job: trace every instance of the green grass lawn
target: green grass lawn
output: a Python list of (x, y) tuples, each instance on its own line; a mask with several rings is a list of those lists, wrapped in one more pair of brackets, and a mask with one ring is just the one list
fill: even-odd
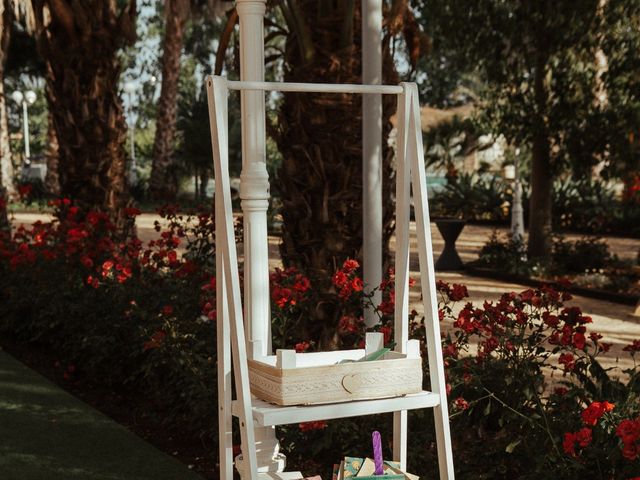
[(59, 388), (0, 350), (0, 480), (74, 480), (78, 479), (107, 480), (196, 480), (201, 478), (178, 461), (166, 455), (89, 406)]

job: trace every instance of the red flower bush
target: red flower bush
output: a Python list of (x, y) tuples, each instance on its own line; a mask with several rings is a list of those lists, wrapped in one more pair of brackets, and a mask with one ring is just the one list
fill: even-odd
[[(144, 246), (137, 238), (119, 239), (106, 214), (83, 211), (66, 198), (54, 202), (57, 218), (51, 223), (17, 228), (11, 238), (0, 238), (0, 333), (49, 346), (67, 367), (56, 369), (62, 379), (79, 383), (84, 377), (111, 386), (125, 385), (145, 393), (166, 419), (204, 439), (215, 439), (215, 366), (216, 296), (214, 218), (208, 211), (198, 211), (186, 216), (170, 205), (160, 210), (165, 219), (155, 225), (159, 236)], [(440, 322), (456, 457), (457, 474), (461, 478), (587, 478), (594, 471), (608, 480), (637, 478), (640, 471), (640, 379), (636, 367), (612, 373), (599, 365), (599, 356), (610, 347), (597, 332), (590, 331), (592, 319), (575, 306), (564, 305), (570, 295), (549, 286), (504, 294), (496, 301), (479, 304), (466, 303), (469, 293), (465, 286), (438, 282), (439, 314), (437, 319), (410, 311), (410, 337), (421, 340), (424, 359), (428, 353), (423, 337), (426, 322)], [(304, 352), (331, 347), (346, 348), (361, 346), (366, 330), (362, 309), (371, 309), (381, 322), (372, 329), (382, 332), (388, 345), (392, 341), (395, 306), (395, 277), (392, 269), (379, 286), (364, 286), (358, 261), (349, 259), (327, 278), (310, 277), (294, 268), (277, 269), (270, 276), (274, 345)], [(346, 419), (340, 423), (310, 422), (282, 429), (290, 456), (310, 457), (321, 451), (354, 451), (346, 447), (366, 442), (361, 437), (375, 423), (390, 430), (390, 422), (376, 417), (362, 420)], [(428, 475), (435, 464), (430, 447), (434, 442), (432, 428), (421, 428), (432, 418), (429, 413), (412, 412), (412, 442), (426, 447), (414, 461)], [(640, 339), (623, 348), (633, 356), (640, 350)], [(372, 291), (381, 293), (381, 302), (374, 304)], [(425, 371), (425, 388), (429, 390), (429, 371)], [(126, 215), (135, 216), (140, 211), (129, 208)], [(236, 236), (242, 235), (240, 223), (236, 224)], [(311, 437), (313, 446), (301, 448)]]

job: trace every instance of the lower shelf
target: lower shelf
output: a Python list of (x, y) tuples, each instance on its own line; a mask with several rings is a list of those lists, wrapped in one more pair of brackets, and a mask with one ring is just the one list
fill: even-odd
[[(440, 404), (440, 395), (423, 390), (422, 392), (398, 397), (317, 405), (295, 406), (278, 406), (253, 398), (253, 412), (254, 422), (260, 426), (272, 426), (349, 417), (391, 412), (403, 410), (409, 410), (434, 407)], [(237, 416), (238, 403), (234, 401), (232, 409), (234, 415)]]

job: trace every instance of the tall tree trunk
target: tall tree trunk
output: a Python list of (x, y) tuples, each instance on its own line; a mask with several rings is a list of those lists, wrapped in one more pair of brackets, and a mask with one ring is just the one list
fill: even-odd
[(4, 90), (4, 69), (10, 40), (11, 24), (13, 19), (11, 6), (7, 0), (0, 0), (0, 206), (5, 205), (0, 210), (0, 225), (7, 225), (6, 206), (8, 197), (12, 197), (15, 193), (15, 189), (13, 181), (14, 174), (9, 141), (9, 137), (7, 111), (7, 97)]
[[(135, 40), (136, 0), (129, 0), (126, 6), (118, 8), (112, 0), (89, 0), (82, 2), (67, 0), (33, 0), (36, 18), (38, 47), (47, 67), (47, 96), (59, 145), (59, 167), (61, 194), (72, 199), (83, 209), (98, 209), (107, 212), (120, 232), (127, 233), (133, 226), (123, 210), (130, 202), (127, 179), (125, 144), (126, 129), (118, 86), (121, 69), (118, 53), (121, 47)], [(49, 17), (44, 13), (45, 7), (50, 11)]]
[(58, 151), (59, 147), (52, 114), (50, 110), (48, 114), (47, 135), (47, 144), (46, 159), (47, 171), (44, 182), (46, 192), (52, 195), (56, 196), (60, 195), (60, 188)]
[[(362, 99), (360, 95), (310, 94), (286, 93), (280, 108), (276, 139), (283, 160), (275, 182), (282, 199), (283, 235), (280, 251), (286, 266), (296, 266), (314, 277), (327, 279), (325, 285), (317, 285), (317, 289), (327, 300), (320, 303), (308, 325), (325, 346), (332, 346), (337, 341), (335, 334), (340, 311), (329, 280), (332, 273), (348, 258), (362, 258)], [(310, 1), (290, 2), (291, 9), (283, 6), (287, 24), (297, 26), (295, 33), (288, 35), (285, 52), (285, 82), (361, 83), (361, 33), (360, 2), (352, 0), (338, 3)], [(384, 258), (388, 260), (388, 243), (392, 230), (393, 206), (391, 200), (393, 171), (391, 163), (393, 152), (386, 142), (391, 129), (390, 118), (395, 111), (395, 98), (383, 95), (383, 194)], [(388, 45), (383, 45), (383, 83), (398, 83), (398, 78)]]
[(180, 73), (180, 60), (183, 43), (185, 25), (190, 11), (190, 0), (167, 0), (165, 7), (165, 17), (166, 21), (162, 63), (162, 83), (156, 121), (156, 128), (153, 151), (153, 160), (150, 181), (150, 192), (153, 198), (173, 200), (177, 194), (178, 186), (177, 177), (173, 164), (174, 139), (176, 130), (178, 82)]
[(531, 258), (540, 258), (549, 256), (551, 246), (552, 222), (552, 206), (553, 178), (549, 134), (545, 116), (548, 98), (548, 93), (545, 78), (547, 74), (547, 58), (543, 52), (538, 52), (534, 80), (534, 90), (536, 108), (533, 130), (531, 185), (531, 195), (530, 199), (528, 253)]
[(13, 172), (9, 140), (6, 98), (4, 90), (4, 70), (10, 39), (10, 28), (12, 20), (12, 12), (9, 4), (7, 0), (0, 0), (0, 231), (8, 230), (9, 226), (7, 211), (8, 196), (13, 193)]

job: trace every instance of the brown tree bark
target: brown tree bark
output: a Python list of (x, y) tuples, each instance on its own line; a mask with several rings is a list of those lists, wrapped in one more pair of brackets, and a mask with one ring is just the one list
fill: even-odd
[[(14, 172), (11, 156), (9, 140), (7, 109), (7, 96), (4, 90), (4, 69), (10, 41), (11, 24), (13, 19), (11, 6), (8, 0), (0, 0), (0, 193), (0, 203), (6, 204), (7, 197), (12, 197), (15, 193), (15, 188), (13, 180)], [(4, 219), (2, 218), (3, 214), (0, 209), (0, 223), (6, 222), (6, 210), (4, 210)]]
[(190, 11), (190, 0), (167, 0), (165, 7), (165, 34), (163, 47), (161, 92), (158, 105), (153, 152), (153, 160), (149, 186), (151, 196), (156, 199), (169, 200), (174, 200), (178, 189), (178, 180), (173, 163), (174, 142), (176, 129), (178, 84), (180, 69), (180, 60), (184, 37), (184, 30)]
[[(362, 258), (362, 99), (361, 95), (308, 94), (286, 93), (280, 108), (277, 128), (275, 135), (283, 160), (274, 183), (281, 196), (283, 222), (281, 256), (286, 266), (295, 266), (315, 278), (327, 280), (325, 285), (314, 285), (324, 298), (306, 325), (311, 330), (309, 338), (318, 339), (325, 348), (335, 347), (338, 341), (336, 328), (341, 311), (329, 279), (346, 258)], [(288, 36), (285, 51), (285, 82), (362, 83), (360, 1), (352, 1), (335, 3), (311, 1), (289, 2), (292, 8), (283, 12), (289, 17), (286, 23), (300, 26), (298, 30)], [(389, 119), (395, 112), (397, 98), (383, 95), (383, 255), (386, 262), (389, 258), (388, 242), (393, 230), (393, 205), (391, 201), (394, 173), (392, 166), (393, 151), (386, 142), (392, 127)], [(390, 52), (388, 36), (383, 46), (383, 83), (396, 84), (399, 80)]]
[(531, 188), (531, 193), (529, 209), (529, 226), (528, 253), (530, 258), (537, 258), (548, 257), (551, 249), (552, 219), (552, 204), (553, 180), (549, 134), (545, 116), (548, 98), (548, 92), (545, 79), (547, 75), (547, 58), (542, 50), (537, 57), (534, 79), (534, 92), (536, 108), (534, 115), (532, 155)]
[(59, 147), (52, 114), (50, 110), (48, 114), (47, 135), (47, 146), (46, 159), (47, 171), (44, 182), (46, 192), (55, 196), (60, 196), (60, 190), (59, 167), (58, 151)]
[[(131, 0), (123, 7), (118, 7), (112, 0), (89, 0), (82, 2), (67, 0), (33, 0), (38, 48), (46, 64), (47, 95), (56, 135), (59, 141), (59, 167), (61, 194), (72, 199), (83, 209), (97, 209), (107, 212), (119, 231), (126, 235), (133, 225), (122, 210), (130, 203), (127, 179), (125, 144), (126, 130), (121, 101), (118, 93), (121, 65), (118, 55), (119, 49), (135, 39), (136, 1)], [(45, 14), (45, 6), (51, 14)]]

